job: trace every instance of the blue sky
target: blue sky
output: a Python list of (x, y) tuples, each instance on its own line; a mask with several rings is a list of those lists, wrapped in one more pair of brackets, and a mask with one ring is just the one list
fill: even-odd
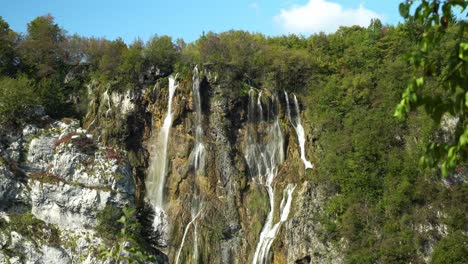
[(362, 1), (340, 0), (257, 0), (199, 0), (195, 1), (169, 0), (0, 0), (0, 15), (9, 23), (11, 28), (18, 32), (25, 32), (27, 23), (38, 16), (50, 13), (58, 24), (72, 34), (76, 33), (86, 36), (105, 37), (111, 39), (121, 37), (128, 43), (132, 42), (136, 37), (141, 37), (144, 41), (154, 34), (163, 35), (169, 35), (174, 38), (182, 38), (188, 42), (195, 40), (204, 32), (212, 31), (220, 32), (232, 29), (240, 29), (272, 35), (295, 33), (307, 35), (320, 31), (333, 32), (340, 25), (348, 25), (357, 24), (365, 26), (372, 17), (379, 17), (384, 23), (395, 24), (401, 21), (398, 12), (398, 4), (403, 0), (372, 0)]

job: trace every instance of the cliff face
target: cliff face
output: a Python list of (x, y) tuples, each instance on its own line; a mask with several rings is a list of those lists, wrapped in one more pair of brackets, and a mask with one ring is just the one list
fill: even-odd
[[(91, 100), (88, 115), (82, 129), (76, 120), (48, 121), (40, 125), (29, 125), (20, 134), (4, 136), (0, 172), (0, 197), (5, 213), (1, 221), (2, 230), (0, 236), (5, 239), (0, 245), (0, 258), (15, 263), (74, 263), (104, 261), (99, 259), (99, 245), (105, 243), (97, 228), (99, 215), (108, 208), (134, 207), (150, 211), (148, 221), (143, 221), (143, 228), (157, 238), (147, 240), (161, 252), (158, 262), (181, 263), (246, 263), (250, 262), (289, 263), (339, 263), (341, 258), (336, 246), (322, 242), (319, 238), (321, 230), (317, 215), (326, 199), (313, 181), (313, 169), (305, 169), (306, 163), (300, 157), (314, 161), (311, 141), (311, 125), (302, 118), (301, 128), (305, 128), (305, 153), (301, 153), (298, 131), (301, 114), (299, 104), (286, 94), (272, 90), (245, 90), (239, 95), (230, 88), (230, 82), (207, 72), (201, 72), (197, 79), (190, 74), (178, 77), (172, 104), (172, 123), (169, 128), (161, 208), (164, 213), (164, 229), (154, 224), (160, 216), (150, 198), (152, 194), (147, 187), (151, 171), (150, 164), (161, 158), (157, 139), (163, 129), (167, 115), (169, 91), (166, 79), (160, 79), (154, 86), (135, 91), (112, 91), (113, 86), (91, 83), (88, 88)], [(44, 227), (38, 234), (51, 233), (47, 239), (24, 231), (14, 222), (20, 213), (29, 212), (28, 218)]]
[[(196, 96), (191, 75), (179, 78), (172, 105), (173, 121), (169, 135), (167, 151), (168, 170), (166, 174), (163, 194), (168, 226), (167, 234), (161, 250), (168, 255), (171, 263), (190, 263), (194, 262), (209, 263), (243, 263), (252, 262), (258, 245), (260, 236), (268, 217), (272, 217), (272, 225), (280, 222), (283, 192), (289, 184), (295, 185), (290, 213), (284, 224), (278, 226), (278, 234), (271, 238), (273, 243), (267, 257), (272, 263), (292, 263), (296, 261), (306, 261), (313, 256), (313, 263), (333, 260), (339, 262), (340, 257), (331, 244), (323, 244), (318, 237), (318, 221), (315, 217), (325, 199), (312, 182), (312, 170), (306, 171), (301, 160), (300, 147), (295, 129), (287, 115), (286, 98), (284, 94), (268, 90), (253, 90), (256, 108), (260, 99), (264, 121), (249, 120), (249, 106), (252, 102), (246, 89), (242, 96), (235, 95), (229, 87), (229, 83), (212, 74), (201, 75), (200, 88), (201, 126), (203, 130), (204, 156), (205, 164), (201, 171), (193, 166), (193, 151), (197, 145), (196, 132), (197, 125)], [(249, 127), (252, 122), (256, 123), (255, 130), (270, 129), (262, 127), (271, 125), (276, 115), (281, 133), (284, 159), (277, 167), (277, 174), (271, 184), (274, 190), (273, 205), (273, 214), (269, 216), (271, 210), (268, 189), (259, 181), (255, 171), (250, 168), (246, 158), (249, 145)], [(138, 115), (149, 117), (145, 121), (142, 149), (146, 153), (144, 163), (151, 162), (151, 153), (154, 146), (154, 138), (161, 132), (167, 112), (168, 102), (168, 87), (161, 82), (152, 89), (145, 90), (140, 97), (142, 101), (135, 104), (144, 106), (146, 113)], [(304, 120), (306, 131), (306, 156), (311, 157), (310, 125)], [(271, 139), (267, 132), (256, 135), (257, 138), (264, 138), (262, 144), (268, 144)], [(201, 200), (201, 206), (194, 208), (194, 196)], [(140, 193), (146, 192), (140, 185)], [(289, 102), (292, 109), (294, 102)]]
[(68, 119), (60, 121), (45, 120), (44, 124), (27, 125), (23, 131), (3, 136), (0, 179), (2, 183), (1, 199), (3, 212), (0, 219), (0, 263), (71, 263), (78, 259), (90, 261), (97, 258), (91, 252), (97, 249), (102, 240), (92, 229), (98, 224), (97, 215), (107, 207), (134, 206), (135, 188), (131, 168), (126, 160), (125, 152), (112, 148), (102, 146), (85, 130), (81, 128), (76, 120)]

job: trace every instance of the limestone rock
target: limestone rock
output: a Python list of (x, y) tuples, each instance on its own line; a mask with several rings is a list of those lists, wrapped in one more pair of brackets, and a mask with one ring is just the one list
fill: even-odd
[(71, 261), (70, 257), (66, 252), (64, 249), (60, 248), (53, 247), (45, 245), (41, 247), (42, 255), (42, 256), (38, 263), (49, 264), (62, 264), (71, 263)]
[(104, 209), (107, 203), (111, 202), (112, 195), (110, 191), (97, 190), (61, 182), (55, 183), (43, 183), (33, 180), (30, 184), (31, 190), (32, 212), (36, 217), (46, 222), (55, 224), (64, 229), (80, 229), (92, 227), (96, 224), (96, 215), (98, 211)]
[(2, 162), (0, 159), (0, 209), (8, 207), (16, 202), (25, 202), (28, 200), (27, 195), (25, 192), (25, 186), (21, 183), (18, 180), (9, 169), (6, 165), (1, 163)]
[(52, 158), (54, 151), (54, 144), (57, 140), (59, 136), (53, 135), (44, 135), (33, 139), (31, 141), (28, 148), (29, 149), (27, 159), (29, 167), (34, 170), (42, 171), (46, 170)]

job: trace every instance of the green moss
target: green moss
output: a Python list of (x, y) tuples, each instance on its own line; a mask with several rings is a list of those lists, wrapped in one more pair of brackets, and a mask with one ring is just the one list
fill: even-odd
[(48, 224), (34, 217), (31, 212), (27, 212), (29, 213), (19, 214), (17, 213), (9, 215), (10, 219), (10, 223), (0, 218), (0, 230), (5, 230), (8, 232), (14, 231), (30, 239), (37, 244), (41, 243), (41, 244), (45, 243), (49, 245), (61, 245), (60, 230), (55, 226), (51, 224)]
[(6, 159), (4, 157), (0, 156), (0, 166), (4, 166), (8, 165), (8, 163)]
[(124, 215), (121, 209), (114, 207), (110, 205), (106, 205), (106, 206), (103, 210), (98, 212), (97, 216), (97, 220), (98, 224), (95, 228), (96, 233), (100, 236), (109, 241), (115, 240), (118, 236), (123, 226), (118, 220)]
[(431, 261), (432, 264), (440, 264), (444, 263), (461, 264), (468, 263), (468, 236), (460, 231), (449, 234), (438, 243), (434, 249)]
[(249, 215), (248, 229), (248, 236), (247, 241), (254, 241), (258, 238), (258, 234), (260, 233), (270, 208), (269, 209), (268, 195), (266, 192), (256, 189), (252, 189), (247, 193), (245, 200), (245, 204), (247, 211)]

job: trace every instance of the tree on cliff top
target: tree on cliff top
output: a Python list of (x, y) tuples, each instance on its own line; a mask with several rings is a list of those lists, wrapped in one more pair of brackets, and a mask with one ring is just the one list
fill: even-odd
[(8, 23), (0, 16), (0, 75), (12, 75), (15, 71), (15, 60), (16, 56), (15, 49), (15, 41), (17, 37), (17, 34), (11, 30)]
[(30, 67), (31, 73), (35, 73), (36, 77), (39, 78), (47, 77), (60, 72), (63, 71), (64, 61), (64, 45), (66, 38), (65, 32), (54, 22), (54, 18), (50, 15), (38, 17), (29, 23), (27, 27), (27, 34), (25, 38), (21, 43), (20, 49), (23, 61)]

